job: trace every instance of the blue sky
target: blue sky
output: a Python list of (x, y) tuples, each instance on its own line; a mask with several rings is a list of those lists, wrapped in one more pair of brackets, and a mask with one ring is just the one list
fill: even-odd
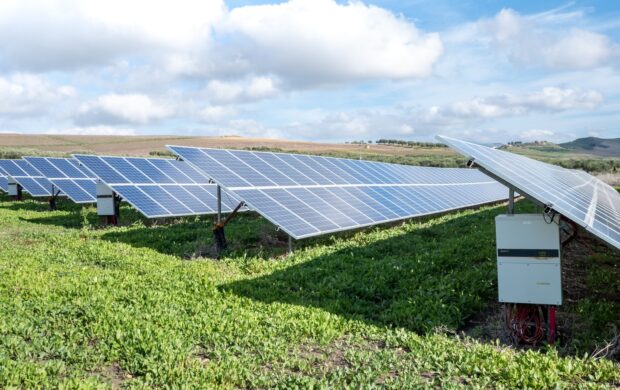
[(438, 133), (482, 142), (548, 140), (560, 142), (584, 136), (620, 137), (620, 72), (620, 7), (616, 2), (576, 1), (376, 1), (372, 2), (320, 0), (260, 1), (178, 0), (174, 2), (67, 0), (48, 1), (6, 0), (0, 3), (0, 132), (76, 134), (240, 135), (334, 142), (386, 138), (433, 140)]

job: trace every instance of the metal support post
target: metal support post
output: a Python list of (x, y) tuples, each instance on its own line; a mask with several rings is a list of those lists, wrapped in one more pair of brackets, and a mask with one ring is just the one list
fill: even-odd
[(514, 198), (515, 192), (513, 188), (509, 188), (509, 195), (508, 210), (508, 214), (514, 214)]
[(218, 184), (217, 186), (217, 223), (219, 224), (221, 221), (222, 212), (221, 195), (221, 188)]
[(293, 240), (292, 236), (289, 235), (288, 240), (288, 254), (292, 254), (293, 252)]

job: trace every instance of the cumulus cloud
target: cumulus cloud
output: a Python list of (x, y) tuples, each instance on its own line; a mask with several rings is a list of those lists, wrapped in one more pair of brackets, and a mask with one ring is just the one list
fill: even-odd
[(204, 108), (198, 112), (198, 116), (200, 121), (207, 122), (218, 122), (237, 114), (237, 110), (230, 106), (209, 106)]
[(269, 77), (252, 77), (246, 80), (234, 81), (230, 82), (217, 80), (213, 80), (208, 83), (205, 90), (205, 98), (214, 104), (226, 104), (253, 101), (264, 99), (275, 95), (279, 92), (276, 86), (276, 81)]
[(106, 122), (119, 123), (146, 124), (155, 121), (163, 119), (173, 114), (172, 107), (159, 103), (154, 102), (149, 96), (141, 94), (106, 94), (98, 98), (93, 102), (82, 104), (78, 118), (78, 122), (83, 123), (104, 123)]
[(340, 81), (344, 79), (427, 77), (431, 74), (433, 65), (442, 53), (442, 44), (438, 33), (422, 33), (410, 22), (384, 9), (359, 2), (339, 4), (332, 0), (293, 0), (279, 4), (240, 7), (232, 10), (222, 24), (222, 30), (242, 39), (239, 49), (243, 61), (266, 73), (274, 73), (299, 82), (322, 81)]
[(40, 71), (59, 69), (72, 69), (80, 67), (106, 64), (122, 56), (150, 55), (154, 56), (171, 55), (178, 51), (185, 52), (193, 48), (208, 45), (212, 24), (223, 17), (225, 7), (222, 0), (180, 0), (173, 2), (156, 2), (145, 0), (126, 1), (120, 0), (99, 1), (95, 0), (64, 0), (48, 1), (26, 0), (3, 0), (0, 5), (0, 66), (6, 68), (30, 69)]
[(559, 112), (569, 110), (593, 110), (603, 102), (603, 97), (600, 92), (591, 90), (585, 91), (569, 88), (546, 87), (539, 91), (524, 95), (500, 95), (455, 102), (444, 107), (434, 106), (428, 109), (424, 114), (427, 122), (439, 122), (452, 119), (486, 119), (535, 113), (540, 112)]
[(47, 111), (47, 106), (50, 102), (75, 96), (76, 92), (74, 88), (70, 86), (57, 86), (36, 75), (22, 73), (14, 74), (7, 78), (0, 77), (0, 114), (6, 114), (21, 115), (35, 113), (41, 113)]
[[(557, 69), (585, 69), (592, 68), (606, 64), (617, 52), (617, 44), (613, 42), (605, 35), (580, 28), (573, 27), (572, 23), (558, 24), (557, 17), (552, 25), (548, 25), (550, 14), (526, 16), (522, 15), (511, 9), (504, 9), (491, 18), (483, 19), (475, 24), (475, 30), (477, 34), (471, 34), (471, 27), (468, 27), (470, 37), (477, 38), (490, 43), (499, 50), (507, 55), (508, 59), (515, 63), (523, 65), (540, 66)], [(560, 22), (567, 22), (560, 18)]]
[(546, 140), (555, 135), (554, 131), (542, 129), (532, 129), (521, 132), (519, 136), (521, 140), (526, 141)]
[[(181, 0), (174, 2), (131, 1), (113, 0), (103, 2), (96, 0), (58, 0), (47, 2), (32, 0), (4, 0), (0, 5), (0, 68), (32, 69), (38, 71), (73, 69), (88, 66), (102, 66), (123, 58), (135, 59), (139, 62), (146, 58), (172, 73), (210, 79), (237, 77), (241, 79), (253, 74), (273, 74), (290, 82), (309, 84), (378, 78), (408, 78), (429, 76), (436, 61), (442, 53), (442, 44), (438, 34), (420, 32), (413, 23), (382, 8), (357, 2), (339, 4), (333, 0), (291, 0), (281, 4), (236, 7), (229, 11), (222, 0)], [(258, 78), (256, 82), (268, 82), (268, 78)], [(267, 85), (256, 85), (260, 92)]]

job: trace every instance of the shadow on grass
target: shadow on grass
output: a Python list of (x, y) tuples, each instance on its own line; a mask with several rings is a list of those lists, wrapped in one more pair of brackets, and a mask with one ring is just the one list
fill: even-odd
[(50, 211), (49, 204), (46, 199), (38, 198), (27, 198), (23, 200), (19, 201), (14, 201), (8, 198), (4, 198), (0, 203), (0, 207), (8, 210), (17, 211), (23, 210), (26, 211)]
[[(212, 228), (215, 221), (213, 216), (203, 216), (201, 217), (171, 219), (155, 221), (151, 221), (150, 226), (143, 226), (120, 230), (111, 230), (100, 237), (111, 242), (119, 242), (142, 248), (149, 248), (164, 254), (168, 254), (183, 258), (216, 257), (212, 232)], [(268, 257), (286, 253), (286, 242), (267, 221), (255, 214), (249, 212), (238, 215), (226, 228), (226, 234), (229, 246), (228, 255), (243, 253)]]
[[(60, 226), (62, 227), (80, 229), (86, 226), (93, 227), (110, 227), (103, 224), (103, 219), (97, 215), (96, 207), (93, 205), (84, 205), (76, 204), (69, 200), (60, 200), (56, 212), (45, 213), (40, 216), (28, 217), (19, 217), (20, 220), (31, 223)], [(120, 226), (129, 225), (145, 219), (136, 211), (127, 205), (122, 205), (121, 210)], [(19, 202), (6, 206), (0, 205), (0, 206), (12, 210), (50, 211), (47, 203), (35, 203), (26, 201), (24, 202)]]
[[(419, 332), (426, 332), (441, 326), (453, 329), (462, 327), (470, 316), (484, 308), (487, 303), (496, 297), (495, 239), (493, 217), (505, 211), (503, 206), (454, 217), (450, 216), (435, 220), (430, 226), (407, 230), (401, 235), (355, 246), (350, 246), (254, 279), (239, 281), (220, 287), (224, 290), (266, 303), (276, 302), (320, 308), (344, 317), (364, 321), (381, 326), (402, 327)], [(376, 235), (386, 231), (379, 230)]]

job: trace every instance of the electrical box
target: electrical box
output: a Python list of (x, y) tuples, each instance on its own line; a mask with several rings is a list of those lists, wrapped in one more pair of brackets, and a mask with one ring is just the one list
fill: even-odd
[(558, 223), (546, 221), (542, 214), (510, 214), (496, 216), (497, 267), (498, 271), (498, 289), (500, 302), (551, 305), (561, 305), (562, 299), (560, 249), (560, 235)]
[(18, 183), (12, 178), (11, 177), (7, 177), (8, 185), (8, 195), (11, 196), (15, 197), (19, 195)]
[(101, 182), (97, 182), (96, 188), (97, 208), (97, 212), (99, 216), (115, 216), (115, 205), (114, 192), (108, 186)]

